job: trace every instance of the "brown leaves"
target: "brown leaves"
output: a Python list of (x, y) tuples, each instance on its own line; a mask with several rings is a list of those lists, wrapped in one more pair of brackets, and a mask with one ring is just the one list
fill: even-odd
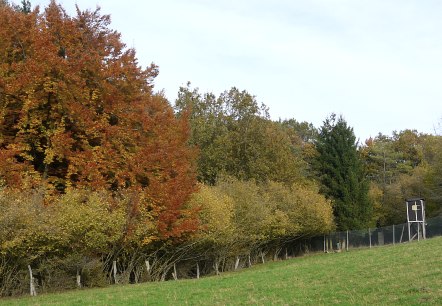
[(101, 15), (99, 10), (83, 12), (79, 10), (76, 17), (69, 17), (61, 6), (52, 2), (43, 13), (34, 12), (27, 15), (5, 8), (0, 9), (0, 50), (6, 50), (0, 57), (0, 124), (0, 147), (1, 165), (0, 176), (4, 184), (11, 187), (23, 187), (24, 179), (32, 174), (33, 182), (43, 181), (51, 189), (58, 192), (80, 187), (92, 190), (108, 189), (117, 194), (126, 191), (142, 192), (144, 196), (138, 198), (128, 222), (142, 223), (141, 217), (146, 206), (154, 212), (161, 234), (164, 238), (181, 236), (196, 229), (195, 213), (182, 208), (190, 193), (194, 191), (196, 182), (193, 164), (195, 152), (186, 145), (188, 137), (188, 127), (185, 119), (176, 119), (171, 107), (165, 97), (152, 94), (153, 81), (158, 73), (157, 67), (153, 64), (145, 69), (139, 67), (134, 49), (126, 49), (120, 38), (120, 34), (109, 28), (110, 16)]

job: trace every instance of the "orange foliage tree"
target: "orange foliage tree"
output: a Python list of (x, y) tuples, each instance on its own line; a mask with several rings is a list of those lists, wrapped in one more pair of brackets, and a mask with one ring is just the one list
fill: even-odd
[(135, 51), (125, 46), (121, 41), (119, 33), (109, 28), (110, 16), (101, 14), (99, 9), (92, 11), (80, 11), (77, 7), (77, 15), (71, 18), (56, 1), (52, 1), (42, 13), (37, 9), (28, 13), (18, 12), (8, 6), (0, 6), (0, 185), (15, 188), (31, 188), (42, 185), (53, 193), (63, 193), (75, 188), (84, 188), (90, 190), (109, 190), (117, 194), (128, 193), (134, 199), (128, 209), (128, 217), (143, 215), (156, 222), (158, 238), (178, 237), (196, 229), (196, 213), (185, 209), (183, 204), (194, 190), (196, 181), (193, 163), (195, 152), (186, 145), (189, 127), (185, 118), (177, 119), (167, 100), (160, 94), (153, 93), (153, 81), (159, 71), (154, 64), (143, 70), (137, 62)]

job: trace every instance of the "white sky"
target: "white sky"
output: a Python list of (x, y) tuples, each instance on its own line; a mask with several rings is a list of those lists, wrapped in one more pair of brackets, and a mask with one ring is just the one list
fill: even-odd
[[(342, 114), (361, 141), (380, 132), (390, 135), (393, 130), (415, 129), (424, 133), (433, 133), (442, 120), (442, 1), (438, 0), (234, 0), (147, 0), (143, 1), (81, 0), (58, 0), (61, 5), (73, 16), (76, 2), (82, 10), (101, 6), (103, 14), (111, 14), (112, 27), (121, 33), (123, 41), (130, 47), (135, 47), (140, 64), (144, 67), (153, 62), (159, 66), (160, 74), (156, 80), (156, 90), (164, 89), (172, 104), (176, 97), (179, 87), (189, 81), (202, 92), (210, 91), (216, 94), (235, 86), (254, 95), (269, 107), (272, 119), (290, 119), (312, 122), (318, 128), (330, 113)], [(31, 1), (32, 5), (46, 6), (49, 0)]]

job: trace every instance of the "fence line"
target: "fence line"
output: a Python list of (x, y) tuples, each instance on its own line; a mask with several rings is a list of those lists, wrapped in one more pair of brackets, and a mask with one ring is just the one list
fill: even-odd
[(426, 237), (423, 237), (423, 233), (418, 226), (418, 224), (412, 224), (410, 233), (409, 235), (407, 223), (398, 224), (394, 225), (376, 228), (370, 228), (363, 230), (359, 230), (335, 232), (330, 233), (321, 237), (316, 237), (311, 239), (311, 250), (316, 251), (322, 251), (318, 246), (321, 245), (324, 252), (331, 252), (345, 250), (347, 251), (352, 248), (380, 246), (385, 245), (409, 242), (411, 240), (419, 240), (425, 238), (429, 238), (442, 235), (442, 216), (437, 217), (426, 220)]
[[(220, 257), (191, 257), (186, 259), (178, 253), (173, 254), (163, 260), (159, 257), (154, 258), (151, 266), (149, 259), (141, 260), (138, 268), (117, 273), (117, 263), (114, 259), (112, 268), (108, 276), (109, 280), (118, 283), (130, 282), (130, 275), (134, 275), (133, 283), (143, 279), (143, 271), (140, 267), (146, 266), (144, 274), (144, 281), (174, 279), (179, 277), (190, 278), (194, 277), (198, 278), (203, 275), (213, 274), (215, 269), (217, 275), (220, 271), (226, 271), (249, 267), (254, 263), (265, 262), (265, 258), (275, 260), (288, 258), (304, 252), (335, 252), (348, 251), (353, 248), (380, 246), (391, 244), (404, 243), (414, 239), (420, 239), (419, 235), (423, 235), (423, 231), (419, 231), (415, 224), (409, 233), (407, 223), (361, 230), (334, 232), (327, 235), (288, 242), (269, 248), (257, 248), (248, 254)], [(437, 217), (426, 220), (426, 238), (442, 236), (442, 215)], [(3, 295), (12, 295), (23, 292), (23, 283), (19, 283), (17, 288), (3, 284)], [(31, 267), (28, 266), (30, 276), (28, 280), (31, 295), (37, 295)], [(78, 269), (76, 287), (80, 283)], [(126, 280), (120, 275), (129, 275)], [(285, 248), (285, 255), (280, 253)], [(0, 294), (2, 288), (0, 282)]]

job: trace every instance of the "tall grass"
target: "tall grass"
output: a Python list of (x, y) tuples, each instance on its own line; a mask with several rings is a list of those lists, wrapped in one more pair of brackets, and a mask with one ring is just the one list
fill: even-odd
[(311, 305), (330, 304), (363, 305), (371, 304), (382, 305), (412, 305), (425, 304), (442, 305), (442, 236), (424, 241), (366, 249), (352, 250), (348, 252), (328, 254), (316, 254), (252, 267), (244, 270), (196, 280), (184, 280), (121, 286), (117, 285), (102, 289), (77, 290), (56, 294), (42, 295), (34, 298), (4, 299), (0, 304), (9, 305), (242, 305), (246, 304), (259, 305)]

